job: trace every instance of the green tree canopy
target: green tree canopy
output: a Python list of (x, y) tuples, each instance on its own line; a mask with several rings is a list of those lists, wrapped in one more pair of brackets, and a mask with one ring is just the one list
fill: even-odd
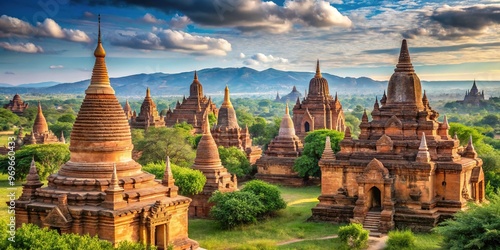
[(13, 113), (9, 110), (2, 108), (0, 108), (0, 131), (5, 131), (10, 130), (12, 129), (14, 125), (19, 125), (20, 121), (19, 117), (15, 114)]
[[(171, 163), (171, 167), (173, 176), (175, 180), (175, 185), (179, 187), (179, 193), (183, 195), (194, 195), (200, 193), (203, 189), (206, 182), (206, 178), (201, 171), (185, 167), (181, 167)], [(157, 163), (149, 163), (141, 168), (145, 171), (155, 175), (158, 180), (163, 178), (166, 166), (164, 161)]]
[(251, 173), (251, 166), (247, 158), (245, 153), (239, 149), (235, 147), (230, 147), (226, 148), (220, 145), (218, 148), (219, 155), (223, 165), (231, 174), (235, 174), (239, 178), (243, 177)]

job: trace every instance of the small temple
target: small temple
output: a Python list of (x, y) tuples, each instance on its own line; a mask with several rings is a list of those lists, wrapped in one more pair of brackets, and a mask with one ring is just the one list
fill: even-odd
[(293, 120), (297, 136), (303, 140), (307, 133), (307, 132), (319, 129), (331, 129), (343, 132), (345, 129), (345, 121), (342, 106), (336, 94), (334, 99), (330, 94), (328, 82), (321, 74), (319, 61), (318, 59), (316, 67), (316, 75), (310, 80), (308, 93), (302, 103), (298, 97), (295, 105), (293, 108)]
[(115, 246), (122, 241), (140, 242), (156, 246), (160, 249), (198, 249), (198, 243), (188, 238), (188, 209), (191, 199), (177, 194), (177, 189), (169, 173), (165, 173), (166, 179), (156, 181), (154, 175), (142, 171), (140, 164), (134, 161), (131, 157), (133, 147), (130, 126), (110, 84), (105, 61), (106, 54), (101, 42), (101, 33), (99, 28), (98, 43), (94, 53), (95, 59), (91, 80), (71, 133), (70, 150), (70, 160), (61, 166), (58, 172), (49, 176), (47, 186), (43, 187), (33, 161), (21, 196), (15, 201), (16, 227), (29, 223), (56, 230), (61, 233), (89, 234), (111, 242)]
[(238, 125), (236, 113), (230, 100), (229, 89), (227, 85), (225, 89), (224, 99), (218, 113), (218, 121), (212, 130), (213, 138), (218, 146), (229, 147), (234, 146), (245, 152), (250, 163), (253, 164), (262, 156), (262, 150), (257, 146), (252, 146), (252, 140), (247, 126), (243, 129)]
[(237, 179), (236, 175), (231, 175), (223, 165), (222, 165), (218, 150), (217, 144), (211, 134), (209, 124), (205, 123), (204, 131), (197, 148), (195, 161), (193, 167), (191, 168), (199, 170), (206, 176), (207, 180), (202, 192), (191, 197), (192, 201), (188, 211), (190, 216), (205, 218), (209, 217), (210, 208), (214, 205), (208, 202), (209, 199), (215, 191), (226, 192), (237, 191)]
[(303, 186), (303, 178), (298, 176), (298, 175), (293, 169), (294, 163), (297, 157), (301, 155), (303, 149), (303, 145), (300, 139), (296, 136), (293, 122), (289, 114), (288, 104), (286, 104), (286, 110), (281, 122), (278, 135), (271, 141), (265, 153), (256, 163), (258, 172), (255, 177), (270, 183), (288, 186)]
[(4, 105), (4, 108), (9, 110), (18, 115), (22, 115), (27, 108), (28, 108), (29, 104), (24, 102), (23, 101), (20, 96), (20, 95), (16, 93), (13, 98), (9, 103)]
[[(48, 125), (44, 116), (40, 102), (38, 102), (38, 111), (34, 121), (33, 128), (31, 134), (26, 134), (23, 139), (23, 145), (38, 144), (48, 144), (61, 142), (59, 138), (51, 131), (49, 130)], [(23, 137), (21, 129), (18, 135), (21, 139)]]
[(128, 99), (127, 99), (125, 104), (123, 108), (125, 114), (127, 119), (128, 120), (132, 119), (133, 115), (134, 117), (134, 112), (131, 107), (128, 101)]
[(291, 92), (279, 98), (279, 94), (277, 94), (277, 96), (275, 100), (276, 102), (280, 102), (287, 103), (296, 101), (298, 99), (302, 99), (302, 95), (296, 88), (296, 86), (293, 86), (293, 88)]
[(380, 101), (375, 101), (370, 122), (365, 110), (360, 126), (361, 132), (358, 140), (351, 137), (350, 128), (346, 128), (344, 139), (340, 143), (341, 151), (334, 155), (328, 141), (319, 164), (322, 176), (320, 202), (312, 211), (312, 220), (340, 222), (360, 222), (373, 233), (385, 233), (394, 228), (408, 228), (414, 231), (428, 231), (444, 220), (452, 217), (453, 213), (466, 209), (468, 202), (483, 202), (485, 198), (485, 184), (482, 166), (482, 160), (478, 158), (471, 141), (464, 150), (460, 145), (460, 141), (449, 136), (449, 125), (445, 115), (442, 122), (437, 121), (439, 114), (431, 108), (425, 92), (422, 94), (421, 83), (412, 66), (406, 40), (403, 40), (398, 63), (389, 81), (387, 89)]
[(197, 72), (195, 70), (193, 81), (190, 86), (190, 94), (188, 98), (183, 98), (182, 104), (178, 102), (174, 110), (169, 109), (166, 113), (165, 120), (166, 126), (172, 126), (179, 122), (185, 122), (193, 126), (195, 133), (203, 133), (204, 123), (209, 121), (204, 119), (208, 114), (212, 114), (217, 117), (218, 113), (218, 109), (211, 99), (206, 97), (203, 92), (203, 87), (198, 78)]
[(481, 102), (485, 100), (484, 94), (484, 90), (480, 92), (477, 87), (476, 85), (476, 81), (474, 79), (473, 85), (470, 91), (468, 90), (466, 91), (464, 99), (462, 102), (464, 104), (468, 104), (477, 106), (481, 104)]
[(151, 127), (164, 127), (165, 125), (164, 117), (160, 116), (157, 110), (156, 105), (151, 97), (149, 86), (146, 91), (146, 95), (141, 107), (139, 114), (137, 115), (134, 113), (130, 122), (130, 126), (133, 128), (144, 129)]

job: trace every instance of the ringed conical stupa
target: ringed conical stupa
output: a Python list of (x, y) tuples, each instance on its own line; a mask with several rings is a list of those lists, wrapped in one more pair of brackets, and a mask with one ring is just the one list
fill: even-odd
[(149, 86), (146, 91), (146, 95), (141, 107), (140, 111), (138, 115), (133, 115), (131, 120), (130, 125), (133, 128), (146, 129), (150, 127), (164, 127), (165, 125), (164, 117), (160, 116), (157, 110), (156, 105), (153, 100), (151, 96)]
[(33, 128), (31, 134), (26, 135), (23, 140), (23, 145), (36, 144), (48, 144), (61, 142), (52, 131), (50, 131), (41, 106), (40, 102), (38, 102), (38, 111), (34, 121)]

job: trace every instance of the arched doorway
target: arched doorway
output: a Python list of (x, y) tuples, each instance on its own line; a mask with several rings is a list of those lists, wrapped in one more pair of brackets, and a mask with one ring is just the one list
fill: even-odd
[(381, 192), (378, 188), (374, 186), (368, 192), (367, 199), (368, 197), (367, 204), (368, 208), (371, 210), (376, 210), (381, 211)]
[(310, 126), (309, 122), (305, 122), (304, 125), (304, 130), (305, 132), (309, 132), (310, 130)]

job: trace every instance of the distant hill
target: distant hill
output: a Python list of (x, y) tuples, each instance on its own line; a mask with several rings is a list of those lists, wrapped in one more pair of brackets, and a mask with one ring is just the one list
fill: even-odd
[(0, 83), (0, 87), (13, 87), (13, 85), (5, 83)]
[[(198, 71), (199, 79), (203, 86), (206, 95), (222, 95), (224, 87), (228, 85), (232, 93), (259, 94), (269, 93), (274, 96), (278, 91), (281, 95), (289, 93), (294, 85), (302, 94), (308, 87), (310, 79), (314, 76), (314, 72), (283, 71), (270, 68), (266, 70), (259, 71), (246, 67), (240, 68), (211, 68)], [(152, 95), (157, 96), (180, 95), (189, 95), (189, 86), (193, 79), (194, 71), (172, 74), (159, 73), (145, 74), (139, 74), (109, 79), (118, 96), (135, 97), (144, 97), (146, 88), (150, 87)], [(350, 77), (344, 77), (323, 73), (323, 77), (329, 81), (331, 95), (338, 91), (340, 95), (349, 94), (375, 94), (380, 95), (386, 89), (387, 81), (378, 81), (365, 77), (354, 78)], [(0, 85), (0, 94), (30, 93), (35, 94), (83, 94), (89, 84), (89, 80), (69, 83), (46, 82), (9, 87)], [(434, 82), (422, 81), (423, 89), (435, 92), (440, 91), (447, 92), (452, 91), (458, 93), (472, 87), (472, 81), (450, 81)], [(480, 89), (500, 88), (500, 82), (477, 82)]]

